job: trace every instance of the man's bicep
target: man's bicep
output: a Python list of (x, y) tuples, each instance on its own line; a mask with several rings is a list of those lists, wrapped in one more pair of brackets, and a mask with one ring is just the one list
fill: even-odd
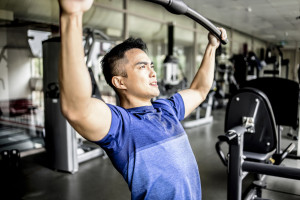
[(98, 99), (91, 99), (91, 103), (89, 105), (83, 113), (82, 119), (81, 119), (76, 122), (71, 123), (76, 130), (81, 135), (85, 138), (92, 141), (98, 141), (102, 139), (106, 136), (109, 131), (111, 124), (112, 118), (112, 114), (110, 109), (107, 104), (106, 104), (102, 101)]
[(185, 107), (185, 116), (183, 117), (186, 117), (191, 114), (193, 110), (197, 108), (204, 100), (205, 99), (202, 95), (202, 93), (197, 90), (191, 89), (186, 89), (179, 92), (178, 92), (182, 97)]

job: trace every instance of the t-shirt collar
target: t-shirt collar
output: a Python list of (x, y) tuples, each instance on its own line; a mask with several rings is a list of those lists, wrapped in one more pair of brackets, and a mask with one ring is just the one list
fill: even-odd
[(152, 105), (150, 106), (144, 106), (138, 107), (127, 109), (128, 112), (133, 113), (152, 113), (156, 112), (156, 110)]

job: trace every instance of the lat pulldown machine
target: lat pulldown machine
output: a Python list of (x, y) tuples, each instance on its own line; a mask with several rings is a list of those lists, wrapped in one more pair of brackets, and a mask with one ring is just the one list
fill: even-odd
[[(218, 137), (219, 141), (216, 145), (217, 152), (223, 163), (227, 168), (228, 181), (227, 186), (227, 200), (241, 200), (242, 196), (248, 200), (262, 200), (261, 196), (262, 190), (265, 186), (264, 179), (266, 175), (286, 178), (300, 180), (300, 169), (296, 168), (279, 166), (281, 163), (291, 151), (295, 148), (295, 144), (291, 143), (282, 153), (276, 153), (277, 147), (277, 129), (275, 119), (270, 102), (265, 94), (258, 89), (250, 88), (244, 88), (232, 97), (227, 106), (225, 121), (225, 130), (226, 134)], [(242, 194), (242, 184), (244, 179), (249, 173), (253, 173), (258, 176), (247, 194)], [(225, 156), (221, 146), (225, 141), (229, 146), (228, 156)]]

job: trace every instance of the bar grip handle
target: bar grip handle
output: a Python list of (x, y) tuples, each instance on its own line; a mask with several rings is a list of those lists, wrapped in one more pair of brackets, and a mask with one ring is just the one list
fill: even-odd
[(217, 142), (215, 146), (215, 148), (219, 157), (224, 165), (227, 166), (228, 166), (228, 160), (225, 156), (221, 148), (221, 146), (225, 141), (220, 140), (220, 141)]

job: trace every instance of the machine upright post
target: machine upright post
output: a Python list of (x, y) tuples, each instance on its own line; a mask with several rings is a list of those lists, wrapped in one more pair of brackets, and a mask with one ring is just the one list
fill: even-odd
[[(298, 122), (298, 130), (297, 128), (298, 132), (298, 139), (297, 152), (297, 156), (300, 156), (300, 126)], [(300, 116), (300, 111), (298, 108), (298, 116)]]
[(43, 74), (43, 88), (45, 96), (44, 102), (45, 106), (45, 143), (46, 148), (49, 161), (49, 167), (56, 170), (74, 173), (78, 171), (77, 144), (76, 132), (71, 126), (61, 113), (60, 106), (59, 94), (58, 73), (59, 55), (60, 49), (60, 38), (56, 37), (47, 40), (43, 42)]
[(230, 142), (229, 148), (229, 152), (228, 173), (227, 194), (227, 200), (240, 200), (242, 195), (242, 173), (243, 175), (242, 168), (242, 164), (243, 160), (242, 159), (243, 151), (243, 147), (244, 133), (235, 133), (237, 136), (233, 139)]

